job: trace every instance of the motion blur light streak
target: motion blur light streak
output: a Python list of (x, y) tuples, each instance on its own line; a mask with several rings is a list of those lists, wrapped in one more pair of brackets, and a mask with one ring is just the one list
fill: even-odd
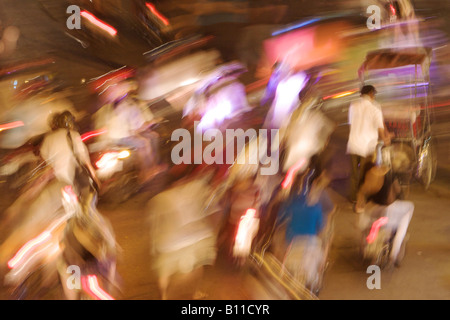
[(89, 139), (103, 134), (107, 132), (107, 129), (98, 129), (100, 130), (96, 130), (84, 133), (85, 134), (81, 135), (81, 139), (83, 142), (89, 140)]
[(433, 108), (445, 107), (450, 106), (450, 100), (446, 101), (442, 103), (436, 104), (426, 107), (421, 107), (420, 110), (424, 110), (428, 108), (428, 109)]
[(8, 261), (8, 267), (12, 269), (12, 268), (16, 267), (29, 251), (38, 245), (46, 241), (50, 238), (50, 232), (46, 231), (45, 231), (37, 237), (27, 242), (16, 254), (12, 259)]
[(197, 82), (198, 81), (200, 80), (193, 78), (189, 79), (188, 79), (180, 83), (180, 86), (188, 86)]
[(373, 243), (373, 242), (376, 238), (378, 234), (379, 230), (382, 226), (386, 225), (388, 221), (388, 218), (386, 217), (381, 217), (372, 224), (372, 227), (370, 232), (366, 239), (369, 244)]
[(0, 72), (0, 76), (9, 75), (29, 68), (42, 66), (55, 63), (55, 60), (52, 58), (46, 58), (46, 59), (35, 61), (19, 64), (21, 65), (16, 65), (12, 67), (7, 68), (3, 68)]
[(82, 280), (82, 285), (84, 290), (92, 297), (99, 300), (115, 300), (114, 298), (107, 293), (99, 286), (98, 281), (96, 275), (88, 275), (87, 277), (83, 277)]
[(108, 82), (112, 82), (114, 83), (118, 82), (122, 80), (125, 80), (133, 76), (135, 72), (136, 71), (131, 68), (126, 66), (123, 66), (119, 68), (108, 72), (102, 75), (95, 78), (93, 78), (88, 82), (92, 83), (91, 87), (94, 91), (98, 91), (97, 90)]
[(146, 3), (147, 8), (162, 22), (163, 22), (164, 25), (168, 26), (169, 24), (169, 22), (167, 18), (163, 16), (160, 12), (157, 11), (154, 5), (150, 3)]
[(124, 150), (120, 152), (117, 157), (119, 158), (117, 159), (124, 159), (130, 156), (130, 151), (126, 150)]
[(315, 18), (313, 19), (293, 25), (283, 29), (278, 30), (272, 33), (272, 36), (276, 36), (290, 31), (298, 29), (311, 24), (320, 20), (319, 18)]
[[(48, 243), (42, 248), (34, 253), (31, 257), (27, 259), (27, 261), (22, 264), (18, 270), (14, 270), (16, 271), (12, 273), (15, 275), (17, 275), (22, 272), (27, 265), (32, 262), (33, 259), (38, 256), (42, 253), (46, 251), (53, 246), (52, 243)], [(49, 254), (50, 255), (52, 255), (54, 251), (53, 249)]]
[(430, 84), (427, 82), (423, 82), (425, 83), (420, 83), (414, 84), (402, 85), (398, 87), (400, 88), (411, 88), (418, 87), (427, 86)]
[(215, 124), (220, 125), (225, 119), (230, 118), (233, 112), (233, 107), (232, 103), (228, 100), (221, 100), (217, 102), (217, 105), (206, 111), (201, 120), (197, 129), (200, 130), (204, 130), (208, 129), (213, 128)]
[(355, 89), (353, 90), (351, 90), (343, 92), (337, 94), (324, 97), (323, 100), (334, 99), (341, 98), (355, 93), (359, 90)]
[(117, 34), (117, 30), (115, 29), (111, 26), (107, 24), (100, 20), (90, 13), (86, 11), (82, 11), (81, 13), (81, 17), (82, 16), (88, 20), (90, 22), (96, 26), (107, 32), (112, 36), (114, 36)]
[(119, 153), (115, 152), (107, 152), (109, 153), (105, 153), (96, 163), (96, 167), (100, 169), (110, 168), (116, 164), (117, 162), (118, 157)]
[(68, 185), (63, 188), (62, 193), (65, 199), (69, 202), (77, 202), (78, 200), (77, 196), (74, 192), (71, 185)]
[(233, 249), (233, 254), (236, 256), (248, 256), (251, 247), (252, 241), (259, 227), (259, 219), (255, 217), (256, 215), (256, 209), (250, 208), (246, 211), (245, 215), (241, 216), (236, 235), (235, 240), (235, 245)]
[[(8, 265), (11, 269), (16, 267), (26, 256), (29, 252), (33, 250), (38, 246), (50, 240), (53, 231), (68, 219), (72, 214), (66, 214), (54, 222), (43, 232), (40, 235), (29, 241), (20, 249), (12, 259), (8, 261)], [(69, 198), (70, 200), (77, 201), (77, 196), (73, 191), (71, 185), (64, 187), (62, 192), (64, 196)], [(29, 260), (31, 259), (39, 253), (47, 249), (49, 246), (48, 244), (45, 248), (40, 250), (34, 254)]]
[(396, 16), (396, 10), (392, 4), (390, 4), (390, 8), (392, 15)]
[(6, 130), (15, 128), (19, 127), (24, 126), (24, 123), (21, 121), (15, 121), (13, 122), (1, 125), (0, 126), (0, 132)]
[(282, 183), (282, 187), (285, 189), (289, 187), (292, 183), (296, 172), (305, 164), (305, 159), (301, 159), (293, 166), (289, 169), (287, 173), (285, 178)]
[(254, 219), (256, 214), (256, 210), (252, 208), (248, 209), (247, 208), (246, 214), (241, 217), (236, 238), (236, 242), (240, 244), (244, 243), (247, 236), (247, 234), (251, 225), (252, 219)]

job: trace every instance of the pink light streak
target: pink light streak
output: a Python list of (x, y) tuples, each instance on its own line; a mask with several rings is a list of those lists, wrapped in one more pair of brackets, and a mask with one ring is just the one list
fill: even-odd
[(83, 10), (82, 12), (81, 10), (81, 16), (82, 16), (88, 20), (90, 22), (96, 26), (100, 28), (108, 33), (112, 36), (114, 36), (117, 34), (117, 30), (113, 28), (113, 27), (109, 25), (97, 18), (92, 14), (88, 12)]
[(97, 276), (95, 275), (88, 275), (87, 277), (83, 277), (82, 284), (84, 290), (92, 297), (98, 300), (116, 300), (111, 296), (99, 286)]
[(386, 225), (388, 221), (388, 218), (386, 217), (381, 217), (372, 224), (372, 227), (370, 232), (366, 239), (369, 244), (373, 243), (373, 242), (376, 238), (378, 234), (379, 230), (382, 226)]
[(107, 129), (98, 129), (100, 130), (96, 130), (84, 133), (85, 134), (81, 135), (81, 139), (83, 142), (89, 140), (89, 139), (103, 134), (107, 132)]
[(306, 161), (304, 160), (306, 159), (301, 159), (289, 169), (286, 175), (284, 181), (283, 179), (282, 185), (283, 189), (285, 189), (289, 187), (293, 182), (296, 172), (302, 168)]
[(154, 5), (150, 3), (146, 3), (147, 8), (162, 22), (163, 22), (164, 25), (168, 26), (169, 24), (169, 22), (167, 18), (162, 15), (159, 11), (157, 11)]
[(24, 258), (28, 253), (31, 250), (35, 247), (43, 243), (49, 239), (50, 238), (50, 234), (47, 230), (35, 238), (27, 242), (16, 254), (12, 259), (8, 261), (8, 267), (11, 269), (15, 268)]
[(19, 127), (24, 126), (24, 123), (21, 121), (15, 121), (13, 122), (0, 125), (0, 132), (6, 130), (15, 128)]

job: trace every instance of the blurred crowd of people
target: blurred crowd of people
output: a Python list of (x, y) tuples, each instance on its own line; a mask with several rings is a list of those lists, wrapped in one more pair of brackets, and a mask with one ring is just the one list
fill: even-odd
[[(256, 104), (249, 103), (246, 88), (238, 77), (247, 71), (244, 65), (237, 62), (214, 64), (212, 70), (198, 72), (199, 79), (171, 73), (171, 79), (176, 85), (173, 90), (160, 86), (166, 91), (162, 98), (151, 92), (152, 99), (144, 99), (143, 83), (134, 78), (112, 83), (108, 98), (95, 113), (87, 116), (91, 135), (78, 131), (77, 112), (54, 92), (36, 91), (17, 105), (6, 121), (22, 119), (13, 132), (1, 133), (2, 147), (13, 150), (20, 149), (32, 159), (32, 168), (21, 175), (27, 176), (14, 202), (4, 213), (10, 231), (0, 246), (0, 263), (13, 298), (39, 298), (59, 282), (67, 299), (111, 299), (120, 292), (116, 264), (120, 251), (115, 239), (113, 227), (96, 207), (115, 176), (116, 198), (128, 191), (127, 186), (132, 183), (135, 194), (162, 174), (170, 177), (170, 184), (148, 200), (144, 210), (148, 218), (151, 247), (150, 256), (157, 276), (161, 299), (171, 299), (168, 289), (175, 274), (188, 274), (196, 285), (192, 290), (194, 299), (207, 297), (200, 280), (205, 266), (224, 264), (240, 269), (260, 267), (254, 261), (256, 255), (267, 261), (274, 258), (281, 266), (279, 272), (287, 275), (313, 295), (319, 294), (333, 236), (333, 219), (337, 209), (327, 190), (333, 178), (331, 167), (333, 156), (328, 144), (337, 124), (321, 110), (322, 97), (316, 86), (322, 77), (321, 68), (297, 69), (282, 59), (274, 64), (269, 81)], [(386, 129), (380, 104), (375, 100), (376, 88), (367, 84), (360, 91), (361, 96), (350, 105), (348, 116), (350, 131), (346, 152), (352, 160), (350, 202), (361, 216), (361, 230), (371, 227), (366, 217), (387, 210), (390, 228), (397, 230), (391, 255), (396, 262), (414, 209), (412, 202), (403, 200), (392, 170), (380, 155), (379, 140), (389, 147), (393, 135)], [(236, 154), (233, 163), (193, 163), (177, 165), (161, 155), (172, 143), (156, 127), (183, 127), (192, 132), (194, 120), (199, 122), (203, 131), (213, 128), (225, 133), (227, 129), (246, 126), (277, 131), (277, 137), (264, 140), (265, 147), (279, 162), (279, 170), (273, 175), (265, 176), (258, 170), (264, 163), (238, 163), (236, 159), (249, 152), (250, 141)], [(150, 107), (164, 99), (168, 107), (182, 112), (174, 125), (155, 115)], [(67, 290), (67, 268), (74, 265), (81, 267), (81, 283), (77, 291)], [(29, 161), (19, 157), (2, 166), (4, 176), (15, 173), (13, 161)], [(208, 15), (210, 6), (194, 6), (194, 16)], [(151, 71), (152, 83), (165, 80), (164, 72)], [(183, 63), (194, 69), (199, 63), (197, 57)], [(223, 8), (239, 14), (242, 5), (227, 6)], [(119, 89), (113, 94), (115, 84), (125, 84), (126, 90)], [(19, 116), (34, 107), (36, 114)], [(107, 177), (100, 173), (104, 170), (113, 170)], [(228, 155), (225, 144), (220, 152)], [(94, 157), (94, 149), (102, 157)], [(405, 8), (405, 17), (412, 15)]]

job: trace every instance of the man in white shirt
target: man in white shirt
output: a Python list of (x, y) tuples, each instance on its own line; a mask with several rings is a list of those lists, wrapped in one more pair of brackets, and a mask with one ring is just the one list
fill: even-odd
[(361, 97), (350, 105), (349, 110), (349, 118), (350, 132), (347, 147), (347, 154), (351, 155), (352, 166), (350, 192), (350, 201), (356, 202), (356, 195), (363, 176), (363, 171), (366, 165), (369, 161), (373, 161), (377, 143), (379, 139), (383, 140), (386, 146), (390, 144), (390, 136), (385, 127), (381, 106), (375, 100), (376, 89), (370, 85), (365, 85), (361, 90)]

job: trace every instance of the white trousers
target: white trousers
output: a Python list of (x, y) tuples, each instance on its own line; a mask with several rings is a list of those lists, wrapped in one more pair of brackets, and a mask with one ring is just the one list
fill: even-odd
[(371, 227), (369, 226), (373, 221), (372, 216), (381, 210), (384, 210), (383, 216), (389, 217), (386, 227), (392, 230), (396, 230), (396, 234), (394, 238), (390, 257), (394, 262), (400, 251), (402, 243), (406, 235), (414, 210), (414, 205), (411, 201), (401, 200), (397, 200), (388, 206), (383, 206), (371, 203), (367, 204), (364, 213), (361, 214), (359, 218), (359, 227), (361, 231)]

